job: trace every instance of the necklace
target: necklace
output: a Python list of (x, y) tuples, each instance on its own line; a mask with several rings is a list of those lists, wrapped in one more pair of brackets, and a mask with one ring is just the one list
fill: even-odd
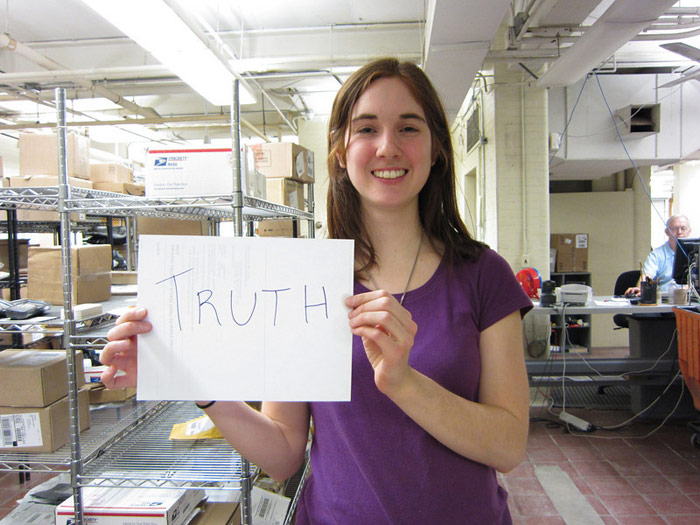
[[(421, 249), (424, 237), (424, 229), (421, 235), (417, 252), (404, 290), (401, 297), (399, 302), (402, 306), (407, 292), (410, 285), (411, 280), (415, 270)], [(367, 274), (371, 283), (375, 289), (379, 289), (379, 287), (372, 276), (368, 270)]]

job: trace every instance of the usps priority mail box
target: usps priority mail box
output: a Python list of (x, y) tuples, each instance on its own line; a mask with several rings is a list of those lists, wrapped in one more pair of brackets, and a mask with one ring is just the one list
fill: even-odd
[(181, 149), (179, 150), (150, 150), (147, 155), (147, 163), (145, 191), (147, 197), (171, 197), (205, 195), (222, 195), (232, 193), (233, 189), (232, 154), (231, 149)]
[[(221, 195), (230, 195), (233, 191), (233, 157), (231, 148), (203, 148), (195, 149), (149, 150), (147, 154), (146, 165), (145, 190), (146, 197), (171, 197)], [(252, 164), (252, 152), (249, 155), (247, 148), (242, 148), (241, 177), (243, 194), (252, 197), (265, 199), (265, 177), (257, 172)], [(248, 162), (247, 156), (251, 156), (251, 161)]]

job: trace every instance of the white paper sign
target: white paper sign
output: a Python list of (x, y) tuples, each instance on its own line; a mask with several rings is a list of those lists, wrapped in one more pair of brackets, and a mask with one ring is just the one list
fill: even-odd
[(209, 400), (350, 401), (351, 359), (352, 339), (344, 299), (353, 293), (353, 241), (337, 240), (232, 237), (154, 236), (142, 235), (139, 242), (138, 304), (147, 308), (153, 331), (139, 337), (137, 398), (141, 399), (176, 400)]

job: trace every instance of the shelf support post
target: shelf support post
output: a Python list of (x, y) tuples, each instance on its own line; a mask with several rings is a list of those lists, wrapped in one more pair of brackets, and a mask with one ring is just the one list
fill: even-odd
[(79, 483), (79, 478), (82, 474), (82, 464), (79, 435), (80, 431), (77, 386), (77, 377), (76, 354), (71, 345), (71, 338), (74, 334), (75, 328), (72, 306), (72, 273), (69, 205), (66, 203), (70, 198), (70, 188), (68, 184), (66, 126), (66, 93), (64, 88), (56, 88), (55, 97), (57, 116), (57, 141), (58, 147), (59, 181), (58, 209), (60, 220), (61, 249), (63, 276), (63, 311), (64, 315), (63, 330), (63, 347), (65, 348), (68, 373), (68, 387), (69, 417), (71, 440), (71, 483), (73, 490), (75, 524), (83, 524), (83, 508), (82, 493)]
[[(233, 93), (230, 111), (231, 119), (232, 153), (232, 170), (233, 184), (232, 203), (234, 218), (234, 236), (243, 237), (243, 204), (241, 156), (240, 151), (241, 146), (240, 133), (240, 105), (239, 94), (240, 82), (236, 78), (233, 82)], [(252, 525), (252, 515), (250, 511), (252, 504), (251, 495), (252, 485), (249, 462), (241, 456), (241, 523), (245, 525)]]
[(233, 96), (230, 110), (231, 118), (232, 154), (232, 176), (233, 180), (232, 203), (234, 218), (234, 235), (239, 237), (243, 235), (243, 225), (242, 227), (243, 211), (242, 174), (240, 149), (241, 145), (240, 130), (240, 120), (239, 79), (233, 80)]

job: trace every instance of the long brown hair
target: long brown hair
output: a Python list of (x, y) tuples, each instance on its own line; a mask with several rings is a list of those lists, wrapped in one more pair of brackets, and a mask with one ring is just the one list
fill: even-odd
[(424, 72), (413, 63), (401, 62), (394, 58), (382, 58), (369, 63), (353, 73), (341, 87), (335, 98), (329, 123), (328, 165), (329, 177), (329, 188), (327, 196), (327, 219), (330, 238), (355, 240), (355, 256), (360, 265), (356, 272), (362, 272), (376, 263), (376, 255), (361, 217), (360, 197), (338, 159), (345, 160), (345, 138), (353, 107), (360, 97), (373, 81), (382, 78), (397, 78), (403, 81), (423, 109), (430, 132), (434, 163), (426, 183), (419, 193), (419, 213), (421, 224), (435, 248), (436, 241), (443, 246), (443, 256), (450, 263), (460, 260), (476, 260), (487, 245), (472, 238), (459, 215), (456, 198), (454, 161), (451, 137), (445, 112), (437, 92)]

